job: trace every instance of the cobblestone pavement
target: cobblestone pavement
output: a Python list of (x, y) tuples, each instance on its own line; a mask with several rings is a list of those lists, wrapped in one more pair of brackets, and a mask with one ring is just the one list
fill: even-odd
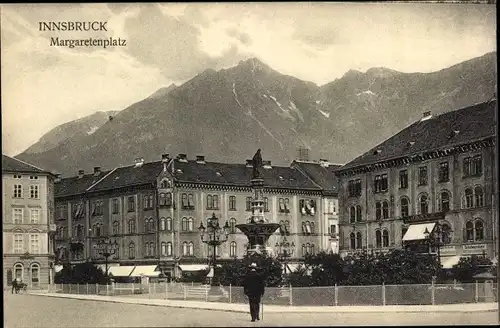
[(4, 325), (9, 328), (14, 327), (161, 327), (169, 326), (188, 327), (223, 326), (229, 327), (264, 326), (293, 326), (380, 325), (417, 325), (498, 324), (498, 312), (454, 313), (392, 313), (385, 315), (378, 313), (310, 313), (290, 313), (285, 315), (276, 313), (265, 314), (262, 321), (254, 323), (250, 322), (248, 314), (215, 311), (171, 308), (141, 305), (112, 303), (54, 298), (22, 294), (15, 295), (4, 293)]

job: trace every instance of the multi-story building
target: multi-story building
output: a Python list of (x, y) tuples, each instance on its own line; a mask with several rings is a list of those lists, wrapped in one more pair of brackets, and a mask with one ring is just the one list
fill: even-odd
[(498, 235), (498, 219), (494, 212), (498, 210), (494, 195), (494, 187), (497, 182), (495, 162), (496, 100), (434, 116), (426, 112), (421, 120), (412, 124), (397, 134), (337, 170), (336, 174), (340, 177), (339, 207), (340, 211), (341, 254), (346, 254), (355, 250), (378, 251), (382, 252), (390, 249), (404, 247), (415, 250), (421, 248), (428, 249), (430, 239), (435, 233), (442, 242), (439, 251), (443, 267), (449, 267), (458, 262), (459, 257), (474, 254), (483, 254), (493, 259), (498, 253), (496, 242)]
[[(227, 221), (231, 228), (228, 241), (215, 251), (222, 261), (243, 256), (246, 252), (246, 238), (235, 226), (248, 220), (251, 215), (252, 188), (250, 182), (252, 174), (252, 164), (250, 159), (246, 164), (230, 164), (205, 161), (204, 156), (197, 156), (195, 160), (188, 160), (184, 153), (173, 159), (164, 154), (161, 161), (145, 163), (139, 160), (133, 165), (102, 172), (96, 167), (95, 173), (86, 175), (81, 171), (79, 176), (63, 179), (56, 184), (56, 198), (58, 233), (58, 246), (63, 259), (68, 258), (71, 262), (90, 259), (102, 263), (103, 257), (94, 252), (94, 244), (104, 237), (108, 237), (119, 245), (119, 250), (110, 261), (129, 267), (140, 265), (149, 266), (159, 265), (168, 276), (179, 276), (181, 271), (197, 270), (205, 266), (212, 250), (202, 243), (198, 230), (200, 223), (215, 214), (223, 224)], [(269, 161), (264, 161), (264, 204), (265, 216), (269, 222), (281, 223), (281, 228), (268, 240), (271, 246), (284, 237), (296, 245), (294, 256), (290, 261), (299, 261), (305, 254), (330, 249), (328, 225), (322, 223), (323, 213), (328, 212), (324, 207), (322, 187), (295, 167), (272, 166)], [(120, 269), (112, 267), (111, 274)]]
[(338, 233), (339, 229), (338, 214), (338, 178), (335, 176), (334, 171), (342, 166), (338, 164), (334, 164), (322, 159), (318, 162), (311, 161), (297, 160), (292, 163), (292, 167), (296, 168), (306, 175), (322, 189), (322, 207), (323, 211), (320, 214), (321, 217), (319, 221), (323, 226), (321, 230), (327, 232), (327, 234), (323, 234), (320, 239), (322, 249), (327, 250), (335, 254), (339, 254), (339, 246)]
[(14, 278), (19, 278), (31, 288), (41, 287), (50, 283), (53, 276), (53, 263), (54, 257), (51, 233), (55, 231), (54, 216), (54, 175), (44, 170), (14, 158), (2, 154), (3, 223), (3, 254), (4, 286), (11, 283)]

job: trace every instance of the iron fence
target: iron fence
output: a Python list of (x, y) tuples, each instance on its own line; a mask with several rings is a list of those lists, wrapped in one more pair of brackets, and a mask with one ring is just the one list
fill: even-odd
[[(428, 305), (491, 302), (498, 302), (498, 292), (494, 283), (478, 283), (449, 284), (382, 285), (366, 286), (336, 286), (314, 287), (267, 287), (262, 300), (263, 304), (289, 306), (342, 306), (365, 305), (372, 306), (395, 305)], [(172, 300), (188, 300), (210, 302), (239, 303), (247, 303), (249, 299), (245, 296), (243, 287), (237, 286), (211, 286), (199, 284), (167, 283), (113, 283), (108, 285), (98, 284), (56, 284), (48, 286), (48, 291), (54, 293), (115, 296)]]

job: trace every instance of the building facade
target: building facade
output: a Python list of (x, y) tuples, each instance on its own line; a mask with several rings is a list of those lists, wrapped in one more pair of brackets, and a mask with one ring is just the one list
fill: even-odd
[[(341, 181), (339, 197), (341, 228), (341, 253), (346, 254), (358, 250), (380, 252), (403, 247), (412, 250), (430, 249), (440, 254), (440, 261), (446, 269), (457, 263), (460, 257), (474, 254), (487, 256), (491, 259), (497, 258), (498, 219), (495, 214), (494, 187), (497, 182), (495, 158), (495, 112), (497, 108), (496, 99), (488, 102), (446, 113), (434, 117), (429, 113), (425, 113), (423, 118), (336, 171)], [(435, 235), (438, 244), (431, 244)]]
[[(197, 270), (207, 265), (212, 249), (201, 242), (198, 226), (215, 213), (222, 225), (227, 221), (232, 229), (227, 241), (215, 251), (221, 261), (242, 257), (246, 252), (246, 237), (234, 226), (247, 222), (251, 215), (252, 190), (251, 186), (252, 164), (250, 160), (245, 164), (234, 164), (207, 162), (203, 155), (189, 160), (185, 154), (172, 158), (165, 154), (160, 161), (145, 163), (139, 160), (133, 165), (102, 172), (97, 167), (91, 175), (80, 171), (78, 176), (61, 179), (56, 185), (57, 254), (60, 263), (72, 263), (89, 260), (102, 264), (104, 259), (93, 246), (105, 237), (119, 245), (117, 253), (109, 258), (111, 271), (119, 270), (111, 266), (159, 266), (167, 276), (180, 276), (182, 271)], [(324, 221), (325, 206), (322, 187), (294, 166), (288, 167), (272, 166), (270, 162), (264, 160), (264, 207), (266, 219), (270, 222), (281, 223), (281, 227), (269, 241), (269, 247), (285, 238), (296, 246), (290, 262), (298, 262), (308, 253), (331, 249), (329, 226)]]
[(55, 230), (54, 217), (54, 175), (37, 167), (19, 160), (3, 155), (2, 160), (3, 220), (3, 256), (4, 286), (10, 284), (14, 278), (19, 278), (31, 288), (41, 288), (52, 282), (53, 274), (53, 264), (54, 258), (52, 234)]

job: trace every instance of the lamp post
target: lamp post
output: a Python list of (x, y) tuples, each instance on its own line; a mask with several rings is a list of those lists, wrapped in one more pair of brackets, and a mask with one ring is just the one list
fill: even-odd
[(97, 250), (97, 253), (105, 257), (105, 271), (106, 281), (108, 284), (108, 258), (113, 255), (116, 254), (119, 245), (116, 241), (116, 240), (112, 243), (110, 239), (106, 237), (106, 238), (100, 241), (93, 246), (94, 249)]
[(292, 241), (291, 245), (287, 240), (285, 236), (284, 238), (281, 242), (276, 242), (275, 247), (277, 251), (278, 256), (283, 262), (285, 266), (284, 267), (284, 273), (286, 276), (286, 271), (288, 262), (288, 258), (292, 257), (294, 252), (295, 246), (294, 242)]
[(437, 232), (433, 233), (429, 232), (429, 231), (426, 226), (424, 233), (425, 238), (427, 241), (429, 249), (429, 253), (431, 249), (431, 245), (437, 247), (437, 254), (439, 266), (441, 266), (440, 249), (442, 241), (441, 230), (441, 226), (438, 222), (436, 225)]
[(212, 247), (212, 266), (214, 274), (212, 280), (212, 285), (216, 285), (218, 282), (216, 279), (216, 264), (217, 252), (216, 254), (217, 247), (226, 242), (230, 233), (230, 227), (227, 221), (223, 227), (220, 227), (219, 223), (219, 219), (215, 216), (215, 212), (211, 217), (207, 219), (207, 227), (204, 226), (202, 221), (198, 229), (200, 233), (201, 241), (206, 244), (210, 247)]

